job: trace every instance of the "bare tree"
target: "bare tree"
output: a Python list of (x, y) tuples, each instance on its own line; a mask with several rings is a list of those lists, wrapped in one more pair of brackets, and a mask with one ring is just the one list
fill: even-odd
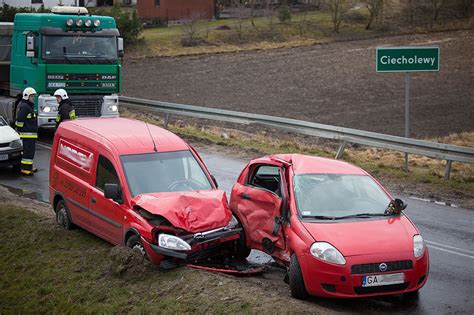
[(457, 4), (459, 12), (461, 13), (461, 17), (465, 18), (469, 18), (471, 16), (474, 2), (474, 0), (457, 0)]
[(339, 32), (340, 24), (342, 23), (344, 15), (348, 10), (349, 9), (348, 2), (347, 0), (326, 0), (325, 3), (326, 5), (329, 9), (331, 13), (331, 17), (333, 25), (333, 30), (337, 33)]
[(374, 21), (376, 21), (383, 13), (384, 8), (385, 4), (385, 0), (363, 0), (362, 2), (365, 4), (369, 12), (369, 17), (368, 22), (366, 26), (366, 30), (370, 29)]
[(405, 11), (408, 16), (408, 19), (411, 24), (414, 20), (415, 13), (416, 9), (416, 0), (405, 0), (404, 5), (403, 3)]
[(236, 29), (238, 36), (239, 40), (241, 40), (242, 39), (244, 24), (247, 19), (248, 19), (249, 15), (249, 11), (245, 6), (244, 4), (237, 0), (235, 0), (234, 5), (236, 7), (237, 11), (238, 18), (237, 23), (237, 29)]
[(206, 17), (206, 13), (198, 11), (193, 11), (186, 20), (183, 21), (183, 28), (184, 36), (181, 42), (183, 46), (195, 46), (199, 44), (199, 40), (197, 35), (200, 30), (201, 25), (201, 21)]
[(433, 22), (436, 22), (438, 19), (439, 14), (442, 7), (443, 7), (444, 1), (445, 0), (430, 0), (431, 4), (432, 4), (433, 12)]

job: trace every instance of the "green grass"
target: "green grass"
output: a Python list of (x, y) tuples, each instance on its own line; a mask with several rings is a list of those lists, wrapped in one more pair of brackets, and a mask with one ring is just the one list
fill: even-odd
[[(7, 205), (0, 205), (0, 237), (2, 241), (0, 248), (0, 313), (117, 313), (129, 312), (138, 313), (202, 313), (210, 310), (214, 313), (249, 311), (249, 307), (246, 303), (237, 301), (229, 302), (213, 301), (212, 296), (203, 298), (198, 295), (202, 291), (192, 285), (205, 286), (208, 276), (221, 277), (183, 268), (165, 272), (150, 267), (143, 273), (135, 274), (127, 279), (112, 275), (109, 271), (111, 264), (109, 253), (113, 246), (80, 229), (65, 231), (55, 224), (52, 219), (45, 219), (18, 207)], [(188, 278), (191, 283), (188, 287)]]
[[(242, 34), (239, 39), (237, 30), (239, 26), (239, 19), (229, 19), (198, 22), (198, 28), (197, 37), (203, 40), (203, 44), (193, 47), (183, 47), (181, 41), (186, 33), (186, 27), (182, 25), (176, 25), (165, 27), (145, 29), (143, 33), (144, 45), (133, 49), (130, 53), (130, 57), (169, 56), (190, 55), (195, 54), (229, 52), (262, 49), (280, 48), (310, 45), (326, 41), (332, 36), (332, 24), (329, 12), (323, 11), (312, 11), (305, 13), (293, 13), (291, 21), (280, 22), (276, 15), (272, 18), (264, 17), (246, 18), (242, 20)], [(364, 23), (348, 23), (341, 24), (341, 34), (356, 34), (364, 31)], [(231, 30), (217, 30), (216, 28), (223, 25), (230, 26)]]

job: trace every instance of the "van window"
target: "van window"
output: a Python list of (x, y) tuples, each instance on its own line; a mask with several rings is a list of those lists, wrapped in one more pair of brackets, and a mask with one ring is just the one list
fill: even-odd
[(96, 187), (103, 191), (104, 191), (106, 182), (108, 184), (116, 184), (120, 185), (120, 182), (115, 169), (111, 162), (106, 158), (100, 154), (99, 158), (97, 170), (96, 183)]

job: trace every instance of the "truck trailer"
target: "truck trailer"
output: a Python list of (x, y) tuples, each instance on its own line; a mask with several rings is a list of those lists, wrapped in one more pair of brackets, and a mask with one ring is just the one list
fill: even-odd
[(56, 89), (64, 88), (75, 107), (76, 117), (111, 117), (118, 116), (118, 95), (121, 90), (121, 58), (123, 54), (123, 40), (112, 17), (89, 15), (87, 9), (82, 7), (54, 7), (51, 13), (20, 13), (16, 15), (13, 23), (0, 22), (0, 95), (0, 114), (12, 122), (15, 120), (17, 106), (24, 88), (33, 87), (38, 93), (35, 100), (35, 110), (38, 114), (38, 127), (56, 127), (55, 120), (59, 107), (53, 94)]

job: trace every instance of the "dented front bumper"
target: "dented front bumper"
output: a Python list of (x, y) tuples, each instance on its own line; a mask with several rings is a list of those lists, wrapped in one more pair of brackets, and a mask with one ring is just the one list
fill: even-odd
[(203, 256), (210, 255), (212, 251), (209, 250), (219, 246), (220, 244), (232, 241), (238, 239), (242, 230), (241, 228), (228, 229), (224, 228), (221, 228), (210, 231), (179, 236), (184, 241), (191, 246), (191, 250), (185, 251), (174, 250), (160, 246), (156, 243), (150, 242), (142, 237), (142, 242), (149, 258), (153, 263), (158, 264), (167, 257), (179, 259), (184, 262), (196, 259), (197, 257), (202, 258)]

